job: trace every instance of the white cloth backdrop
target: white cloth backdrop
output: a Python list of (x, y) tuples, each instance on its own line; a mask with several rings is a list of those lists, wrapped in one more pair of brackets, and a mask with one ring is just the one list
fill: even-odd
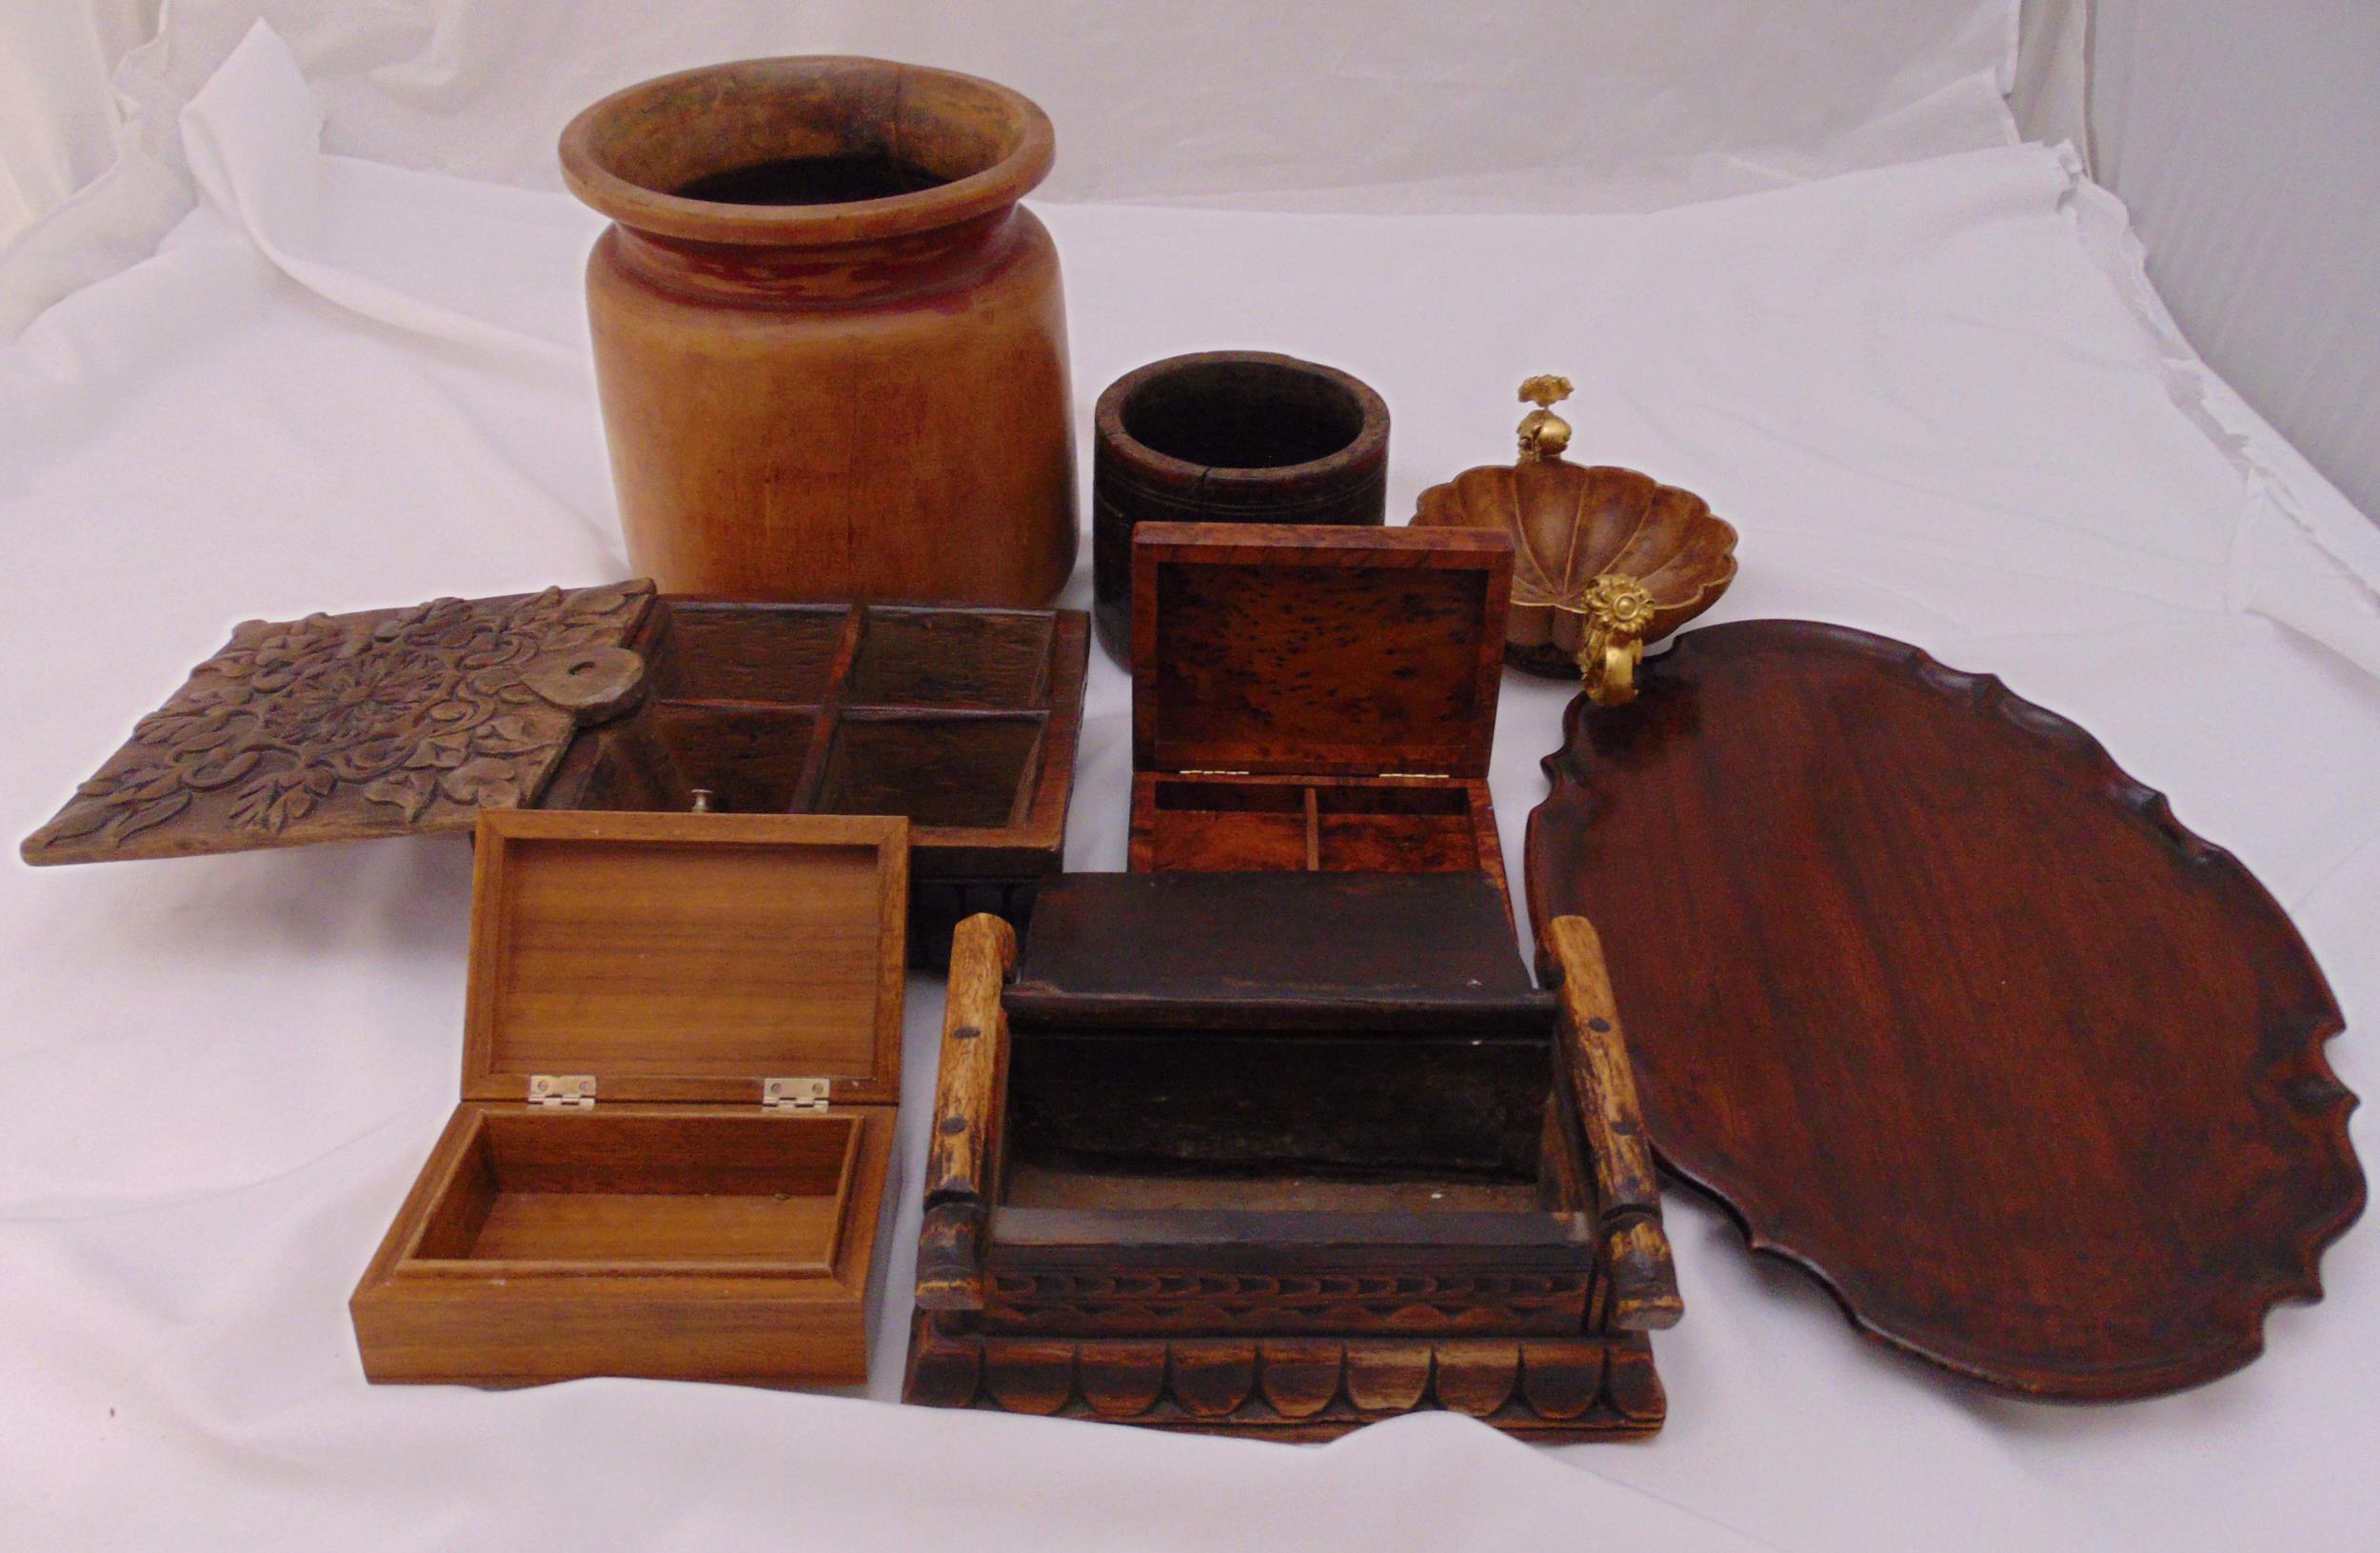
[[(1052, 112), (1064, 139), (1045, 199), (1266, 201), (1308, 208), (1640, 209), (2006, 141), (2017, 31), (2017, 0), (1614, 0), (1391, 7), (1342, 0), (1194, 0), (1130, 8), (1081, 0), (169, 0), (157, 39), (132, 52), (115, 77), (118, 156), (92, 197), (62, 208), (18, 240), (0, 286), (0, 340), (54, 299), (143, 255), (190, 201), (177, 111), (261, 16), (286, 40), (327, 111), (327, 150), (525, 187), (559, 188), (553, 140), (569, 115), (603, 93), (652, 74), (718, 59), (802, 51), (868, 52), (982, 73), (1024, 89)], [(0, 92), (0, 173), (38, 192), (88, 177), (104, 146), (106, 98), (93, 97), (93, 63), (145, 0), (29, 0), (0, 17), (0, 86), (21, 77), (24, 90)]]
[(2151, 274), (2206, 356), (2370, 513), (2380, 513), (2380, 285), (2374, 284), (2380, 223), (2380, 7), (2345, 0), (2293, 0), (2245, 6), (2222, 0), (2099, 0), (2093, 10), (2090, 117), (2102, 180), (2129, 204), (2151, 252)]
[[(2380, 1523), (2370, 1400), (2380, 1391), (2380, 1237), (2358, 1229), (2325, 1260), (2326, 1304), (2277, 1313), (2264, 1360), (2184, 1397), (2111, 1408), (2053, 1409), (1974, 1395), (1858, 1339), (1798, 1274), (1752, 1261), (1720, 1215), (1678, 1192), (1669, 1202), (1690, 1316), (1657, 1343), (1672, 1424), (1646, 1445), (1534, 1449), (1449, 1416), (1399, 1420), (1310, 1450), (895, 1406), (916, 1206), (904, 1201), (866, 1398), (608, 1381), (506, 1394), (363, 1384), (344, 1302), (453, 1103), (459, 1065), (466, 852), (450, 839), (43, 872), (8, 866), (0, 886), (0, 1545), (30, 1548), (476, 1545), (1129, 1547), (2363, 1547)], [(1391, 508), (1460, 466), (1506, 457), (1518, 374), (1570, 371), (1580, 456), (1633, 465), (1704, 492), (1743, 529), (1743, 572), (1720, 616), (1813, 615), (1900, 635), (2080, 720), (2193, 827), (2236, 850), (2293, 913), (2331, 977), (2351, 1025), (2331, 1055), (2351, 1088), (2380, 1085), (2364, 1025), (2380, 1007), (2370, 925), (2380, 915), (2380, 558), (2362, 521), (2180, 348), (2140, 278), (2118, 211), (2061, 153), (1994, 136), (1973, 149), (1647, 214), (1439, 217), (1044, 205), (1067, 264), (1079, 415), (1120, 370), (1170, 351), (1240, 343), (1299, 351), (1363, 374), (1393, 406)], [(597, 223), (563, 196), (316, 149), (356, 79), (256, 31), (172, 122), (195, 204), (151, 253), (71, 292), (0, 356), (0, 523), (9, 567), (0, 834), (30, 831), (234, 620), (622, 575), (579, 313), (578, 264)], [(1096, 653), (1069, 855), (1078, 868), (1121, 866), (1128, 745), (1124, 681)], [(1557, 686), (1508, 681), (1493, 780), (1516, 848), (1564, 697)], [(940, 989), (912, 980), (904, 1135), (920, 1158)], [(1098, 142), (1107, 108), (1092, 96), (1061, 107), (1066, 151)], [(554, 28), (552, 58), (603, 43)]]

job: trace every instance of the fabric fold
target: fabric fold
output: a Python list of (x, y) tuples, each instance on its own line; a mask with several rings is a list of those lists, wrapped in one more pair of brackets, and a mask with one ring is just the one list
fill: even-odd
[(511, 354), (542, 366), (578, 371), (586, 361), (584, 314), (553, 276), (575, 273), (602, 220), (563, 195), (506, 189), (325, 153), (319, 148), (323, 115), (288, 47), (260, 20), (181, 114), (190, 169), (204, 200), (236, 221), (278, 269), (329, 302), (367, 319), (434, 340)]

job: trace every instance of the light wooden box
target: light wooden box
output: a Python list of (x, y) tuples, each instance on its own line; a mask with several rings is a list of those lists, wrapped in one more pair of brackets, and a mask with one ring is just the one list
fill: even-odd
[(365, 1369), (371, 1381), (520, 1384), (600, 1375), (821, 1385), (863, 1382), (899, 1097), (908, 826), (900, 818), (497, 811), (479, 818), (462, 1101), (350, 1302)]

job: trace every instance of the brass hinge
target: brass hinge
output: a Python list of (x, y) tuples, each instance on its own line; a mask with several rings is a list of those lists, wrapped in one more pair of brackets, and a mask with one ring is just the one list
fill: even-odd
[(831, 1085), (829, 1079), (809, 1077), (771, 1077), (764, 1080), (763, 1105), (770, 1111), (799, 1111), (823, 1109), (829, 1105)]
[(1439, 772), (1407, 771), (1383, 771), (1377, 774), (1380, 778), (1413, 778), (1441, 780), (1447, 780), (1450, 774)]
[(596, 1077), (585, 1074), (535, 1074), (530, 1077), (527, 1100), (529, 1105), (544, 1108), (593, 1108), (598, 1086)]
[(1181, 776), (1248, 776), (1252, 772), (1242, 769), (1185, 768), (1174, 774)]

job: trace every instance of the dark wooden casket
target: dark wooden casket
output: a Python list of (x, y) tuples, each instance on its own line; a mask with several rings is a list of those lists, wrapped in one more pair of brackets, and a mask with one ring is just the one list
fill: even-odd
[(1446, 1407), (1537, 1439), (1648, 1434), (1666, 1412), (1646, 1333), (1676, 1320), (1680, 1306), (1621, 1035), (1594, 932), (1581, 917), (1557, 920), (1545, 937), (1559, 990), (1537, 990), (1517, 956), (1500, 889), (1478, 873), (1064, 875), (1044, 885), (1021, 962), (1006, 924), (985, 915), (961, 924), (954, 951), (926, 1190), (907, 1400), (1268, 1437), (1322, 1438), (1407, 1410)]

